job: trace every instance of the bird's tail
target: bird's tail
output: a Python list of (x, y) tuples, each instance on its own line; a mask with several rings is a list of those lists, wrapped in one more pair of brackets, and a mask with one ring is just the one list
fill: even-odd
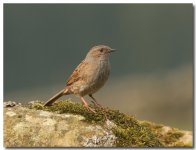
[(50, 106), (59, 98), (64, 95), (69, 94), (68, 91), (68, 89), (66, 88), (62, 90), (56, 94), (45, 103), (44, 106)]

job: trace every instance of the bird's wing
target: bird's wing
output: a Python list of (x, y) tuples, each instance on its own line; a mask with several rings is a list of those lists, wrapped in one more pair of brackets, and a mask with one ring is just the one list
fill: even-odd
[(67, 81), (66, 84), (68, 86), (72, 84), (82, 78), (83, 73), (81, 72), (84, 72), (86, 67), (88, 63), (83, 60), (76, 68), (70, 76)]

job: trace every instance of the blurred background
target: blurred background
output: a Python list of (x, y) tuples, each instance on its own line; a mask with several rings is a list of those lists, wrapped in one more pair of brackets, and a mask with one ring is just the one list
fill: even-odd
[[(74, 4), (4, 4), (4, 101), (11, 100), (26, 103), (32, 100), (40, 100), (45, 101), (64, 87), (67, 79), (75, 68), (85, 56), (87, 52), (93, 45), (104, 44), (118, 50), (116, 53), (112, 53), (110, 59), (112, 68), (110, 79), (102, 89), (94, 95), (100, 103), (111, 108), (120, 109), (120, 111), (133, 115), (139, 119), (152, 121), (187, 130), (192, 130), (193, 122), (193, 8), (192, 4)], [(76, 102), (80, 102), (79, 98), (69, 95), (60, 99), (71, 99)]]

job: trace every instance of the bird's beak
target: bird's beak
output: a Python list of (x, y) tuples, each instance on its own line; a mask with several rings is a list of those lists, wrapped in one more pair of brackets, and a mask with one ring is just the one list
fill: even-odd
[(117, 51), (114, 49), (110, 49), (109, 53)]

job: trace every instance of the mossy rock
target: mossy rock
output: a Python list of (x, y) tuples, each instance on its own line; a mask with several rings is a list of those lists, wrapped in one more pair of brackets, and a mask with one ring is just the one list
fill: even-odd
[(116, 126), (112, 127), (112, 130), (116, 137), (117, 137), (116, 144), (117, 147), (165, 147), (165, 144), (158, 138), (157, 134), (152, 131), (148, 126), (142, 124), (136, 120), (133, 116), (127, 115), (123, 113), (120, 113), (119, 110), (115, 110), (107, 108), (100, 108), (92, 106), (96, 111), (96, 113), (93, 113), (88, 110), (80, 104), (68, 100), (64, 100), (64, 101), (55, 102), (53, 106), (45, 107), (44, 108), (41, 102), (39, 102), (32, 104), (30, 108), (50, 111), (54, 111), (60, 113), (68, 113), (81, 115), (85, 117), (85, 121), (102, 125), (104, 125), (107, 120), (109, 120), (115, 124)]
[(160, 124), (156, 124), (152, 122), (146, 121), (139, 121), (140, 123), (141, 124), (151, 129), (152, 131), (159, 139), (165, 146), (166, 147), (192, 147), (192, 132), (188, 131), (184, 131), (176, 128), (174, 128)]

